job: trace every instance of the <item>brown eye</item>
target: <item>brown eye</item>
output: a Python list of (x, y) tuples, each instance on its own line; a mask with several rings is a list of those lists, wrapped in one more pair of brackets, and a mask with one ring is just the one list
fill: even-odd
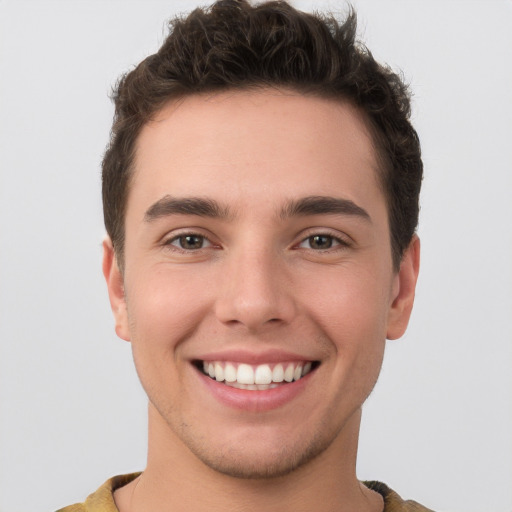
[(185, 234), (174, 238), (170, 241), (170, 245), (172, 245), (181, 249), (190, 251), (197, 250), (201, 249), (210, 244), (206, 238), (202, 235), (190, 234)]
[(332, 249), (334, 250), (346, 248), (351, 245), (343, 239), (329, 234), (321, 233), (317, 233), (319, 234), (314, 234), (302, 240), (298, 247), (302, 249), (312, 250), (317, 252), (326, 251)]
[(320, 250), (330, 249), (333, 245), (333, 237), (328, 235), (313, 235), (315, 236), (310, 236), (307, 240), (310, 248)]

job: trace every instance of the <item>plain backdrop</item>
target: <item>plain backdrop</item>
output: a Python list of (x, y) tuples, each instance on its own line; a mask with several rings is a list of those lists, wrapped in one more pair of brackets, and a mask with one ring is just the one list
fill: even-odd
[[(82, 500), (111, 475), (144, 469), (146, 445), (146, 402), (133, 367), (129, 344), (116, 338), (100, 267), (103, 228), (100, 198), (100, 161), (108, 137), (113, 110), (108, 94), (117, 76), (157, 49), (166, 32), (165, 22), (173, 13), (191, 10), (196, 1), (0, 1), (0, 512), (47, 511)], [(377, 58), (402, 71), (414, 90), (413, 119), (421, 138), (426, 172), (419, 231), (422, 242), (422, 266), (415, 309), (407, 335), (389, 344), (380, 380), (364, 409), (357, 474), (362, 479), (381, 479), (400, 493), (438, 510), (454, 512), (511, 512), (512, 506), (512, 4), (511, 0), (449, 1), (354, 0), (359, 16), (359, 32)], [(306, 0), (294, 2), (299, 8), (344, 10), (344, 3)]]

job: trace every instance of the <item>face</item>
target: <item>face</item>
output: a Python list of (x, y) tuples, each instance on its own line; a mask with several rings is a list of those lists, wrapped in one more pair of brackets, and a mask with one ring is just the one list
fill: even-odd
[(118, 335), (131, 342), (137, 371), (150, 401), (150, 419), (161, 436), (181, 445), (209, 467), (232, 476), (263, 477), (282, 475), (340, 447), (358, 428), (360, 408), (376, 382), (381, 365), (386, 337), (397, 338), (405, 329), (411, 310), (418, 264), (418, 242), (414, 239), (398, 273), (393, 271), (386, 203), (378, 180), (377, 159), (363, 119), (356, 109), (343, 103), (275, 90), (192, 96), (166, 106), (141, 132), (136, 149), (135, 171), (127, 203), (124, 276), (120, 274), (110, 244), (106, 241), (104, 265)]

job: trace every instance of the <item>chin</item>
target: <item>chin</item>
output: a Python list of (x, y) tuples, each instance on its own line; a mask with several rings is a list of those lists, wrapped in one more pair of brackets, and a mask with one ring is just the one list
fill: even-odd
[(249, 479), (260, 480), (273, 479), (285, 476), (299, 469), (323, 453), (331, 443), (331, 439), (322, 439), (314, 435), (306, 446), (302, 441), (294, 443), (285, 443), (281, 442), (276, 446), (251, 446), (246, 443), (215, 451), (196, 446), (188, 446), (198, 459), (212, 470), (230, 477), (241, 479)]

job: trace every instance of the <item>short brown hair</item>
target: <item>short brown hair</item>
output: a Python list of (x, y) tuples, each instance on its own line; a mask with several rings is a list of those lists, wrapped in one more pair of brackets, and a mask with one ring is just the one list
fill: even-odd
[(252, 6), (245, 0), (220, 0), (207, 9), (195, 9), (189, 16), (174, 18), (170, 23), (170, 33), (157, 53), (146, 58), (133, 70), (120, 79), (114, 92), (115, 113), (110, 142), (103, 159), (102, 173), (104, 220), (121, 266), (123, 262), (124, 236), (124, 222), (136, 142), (142, 126), (170, 100), (188, 95), (222, 90), (261, 87), (284, 87), (306, 94), (349, 101), (360, 109), (369, 122), (382, 170), (380, 178), (387, 201), (394, 268), (398, 269), (404, 251), (412, 239), (418, 222), (419, 198), (423, 168), (418, 137), (410, 122), (410, 98), (407, 87), (398, 75), (375, 61), (368, 49), (356, 40), (356, 15), (352, 9), (342, 24), (330, 15), (311, 14), (298, 11), (283, 1), (273, 1)]

